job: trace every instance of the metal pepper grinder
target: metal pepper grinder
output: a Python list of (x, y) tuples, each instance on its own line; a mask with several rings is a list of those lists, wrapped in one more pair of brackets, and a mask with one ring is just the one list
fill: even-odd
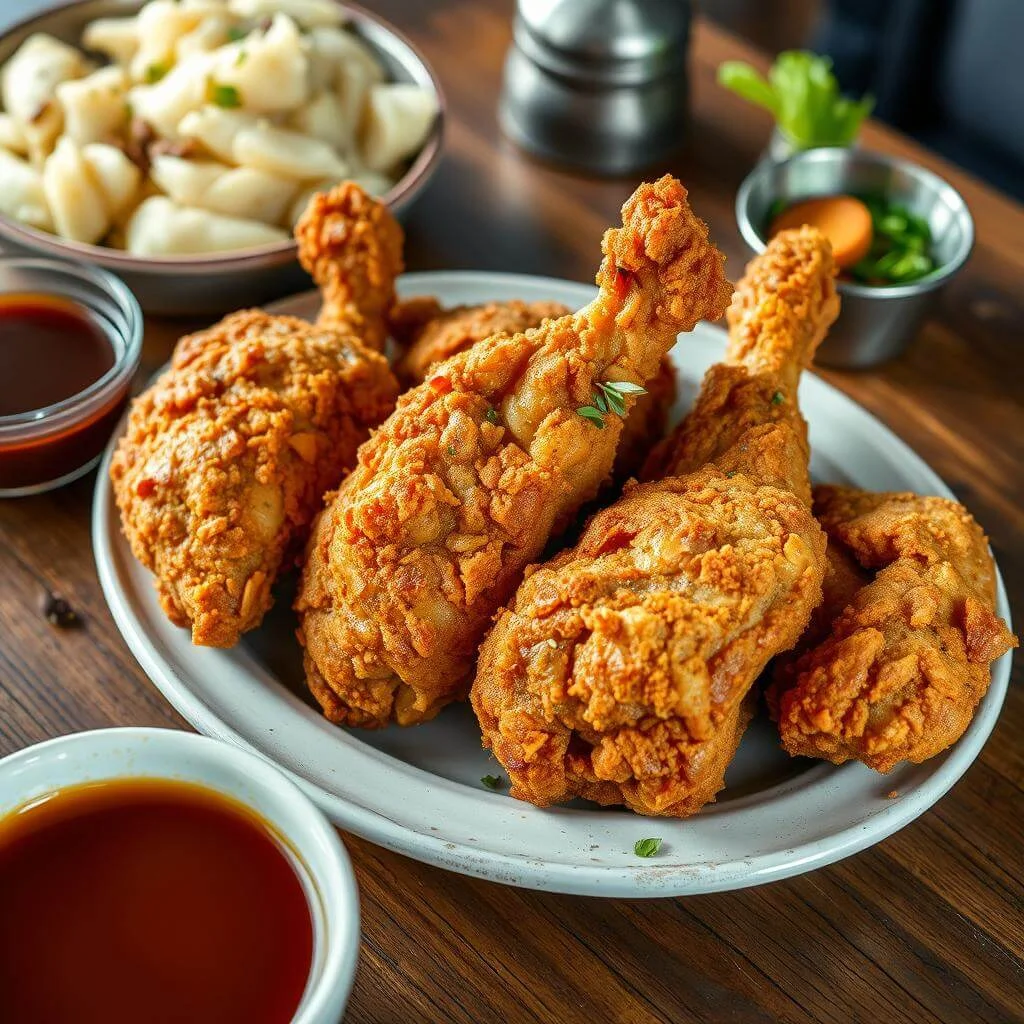
[(684, 137), (688, 100), (686, 57), (691, 15), (691, 0), (517, 0), (513, 43), (507, 56), (499, 115), (503, 131), (523, 148), (544, 158), (600, 174), (622, 175), (651, 165), (678, 148)]

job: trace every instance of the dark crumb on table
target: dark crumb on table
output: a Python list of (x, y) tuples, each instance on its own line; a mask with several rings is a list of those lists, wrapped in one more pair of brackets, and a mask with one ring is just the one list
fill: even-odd
[(77, 627), (81, 624), (80, 616), (65, 599), (47, 590), (42, 603), (42, 612), (49, 623), (58, 628), (65, 629)]

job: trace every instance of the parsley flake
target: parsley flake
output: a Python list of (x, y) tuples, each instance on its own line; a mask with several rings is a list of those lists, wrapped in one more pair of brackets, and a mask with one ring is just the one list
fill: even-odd
[(241, 49), (238, 53), (234, 63), (235, 67), (239, 67), (245, 62), (248, 57), (248, 53), (245, 49)]
[(230, 42), (236, 42), (245, 38), (248, 34), (247, 30), (240, 26), (231, 26), (227, 32), (227, 37)]
[(500, 777), (488, 774), (481, 778), (481, 783), (487, 788), (491, 790), (498, 790), (504, 787), (504, 780)]
[(241, 107), (242, 101), (238, 90), (234, 85), (217, 83), (210, 78), (207, 88), (207, 99), (212, 103), (220, 107), (228, 109)]
[(655, 856), (660, 849), (663, 842), (663, 838), (646, 838), (635, 841), (634, 852), (637, 857), (648, 858)]
[(169, 70), (169, 66), (165, 63), (158, 63), (156, 62), (149, 65), (145, 70), (144, 79), (147, 84), (155, 84), (165, 77)]
[(785, 395), (780, 391), (776, 391), (773, 395), (771, 401), (773, 405), (778, 405), (782, 404), (785, 400)]
[(485, 414), (485, 419), (493, 425), (499, 425), (500, 421), (497, 411), (493, 407), (489, 407)]
[(457, 453), (456, 447), (450, 443), (447, 447), (447, 452), (450, 457), (456, 457)]
[(621, 417), (625, 417), (626, 411), (625, 395), (642, 395), (647, 393), (644, 388), (629, 381), (598, 382), (592, 390), (591, 404), (577, 409), (577, 413), (587, 419), (601, 429), (604, 425), (604, 415), (610, 411)]

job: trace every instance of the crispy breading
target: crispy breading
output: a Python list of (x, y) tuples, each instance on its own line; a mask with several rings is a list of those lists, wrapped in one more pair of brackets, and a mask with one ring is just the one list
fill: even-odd
[(467, 349), (477, 342), (497, 334), (515, 335), (542, 324), (545, 320), (561, 318), (572, 311), (561, 303), (542, 301), (528, 303), (516, 300), (444, 309), (433, 297), (419, 296), (398, 303), (390, 310), (389, 321), (392, 337), (405, 350), (395, 366), (395, 372), (405, 387), (413, 387), (423, 382), (434, 366)]
[[(242, 632), (257, 626), (271, 603), (271, 587), (281, 567), (302, 548), (325, 491), (334, 488), (355, 462), (357, 448), (393, 407), (399, 387), (386, 362), (337, 319), (327, 326), (252, 310), (232, 314), (213, 327), (181, 339), (168, 370), (135, 401), (110, 469), (124, 532), (136, 557), (154, 573), (163, 609), (176, 625), (191, 626), (193, 643), (227, 648), (237, 642)], [(310, 249), (320, 236), (345, 234), (318, 224), (323, 215), (336, 226), (344, 211), (364, 208), (353, 198), (356, 186), (344, 185), (304, 217), (303, 256), (312, 263), (321, 257)], [(357, 317), (357, 328), (379, 320), (380, 295), (367, 299), (366, 314)], [(362, 275), (379, 279), (381, 294), (391, 292), (390, 272), (379, 269)], [(349, 254), (347, 267), (359, 265)]]
[[(406, 350), (396, 365), (396, 373), (406, 388), (421, 384), (435, 365), (485, 339), (498, 334), (513, 335), (570, 313), (569, 309), (560, 303), (540, 301), (528, 303), (518, 300), (444, 309), (433, 297), (419, 296), (396, 303), (389, 316), (392, 337)], [(676, 399), (676, 377), (671, 361), (667, 356), (662, 360), (656, 375), (647, 385), (647, 394), (637, 398), (623, 427), (612, 473), (614, 481), (621, 485), (629, 477), (638, 475), (653, 446), (662, 439), (666, 428), (668, 413)]]
[(820, 599), (826, 541), (809, 508), (806, 429), (796, 403), (798, 376), (838, 311), (830, 249), (822, 236), (807, 229), (781, 234), (749, 267), (730, 308), (729, 364), (711, 368), (694, 410), (662, 448), (661, 465), (672, 475), (627, 487), (620, 501), (594, 516), (576, 545), (531, 571), (483, 645), (471, 697), (486, 743), (509, 774), (512, 795), (542, 806), (580, 796), (603, 803), (622, 803), (643, 814), (687, 816), (715, 797), (750, 715), (752, 684), (772, 656), (795, 643)]
[(493, 615), (518, 584), (523, 569), (607, 478), (622, 428), (622, 418), (609, 411), (603, 429), (578, 414), (598, 381), (649, 382), (680, 330), (690, 330), (700, 318), (720, 316), (729, 295), (721, 254), (708, 242), (706, 226), (688, 209), (685, 188), (669, 177), (641, 186), (623, 208), (623, 226), (605, 233), (598, 297), (582, 310), (521, 334), (488, 338), (436, 367), (429, 379), (403, 396), (396, 410), (360, 452), (358, 465), (330, 502), (313, 533), (298, 601), (308, 683), (331, 720), (355, 725), (412, 724), (431, 718), (445, 703), (465, 696), (481, 637)]
[(991, 681), (990, 663), (1018, 643), (995, 613), (995, 569), (983, 531), (966, 510), (954, 501), (905, 493), (875, 493), (825, 485), (815, 490), (815, 508), (838, 559), (854, 559), (860, 572), (837, 570), (826, 583), (826, 601), (832, 613), (826, 627), (802, 641), (802, 655), (778, 667), (770, 701), (785, 748), (792, 754), (820, 757), (838, 764), (856, 758), (878, 771), (888, 771), (904, 760), (918, 763), (946, 749), (964, 733)]
[(357, 186), (347, 182), (327, 192), (314, 194), (295, 229), (300, 261), (322, 292), (323, 302), (316, 325), (336, 328), (356, 337), (365, 345), (381, 351), (388, 333), (386, 316), (394, 302), (394, 281), (403, 271), (403, 231), (385, 204), (374, 199)]

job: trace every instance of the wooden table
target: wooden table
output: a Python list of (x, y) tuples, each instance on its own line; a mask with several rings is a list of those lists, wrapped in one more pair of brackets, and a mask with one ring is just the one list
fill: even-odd
[[(577, 898), (523, 891), (445, 873), (347, 836), (362, 893), (364, 942), (349, 1018), (354, 1022), (617, 1022), (754, 1021), (1005, 1022), (1024, 1019), (1022, 907), (1024, 835), (1024, 702), (1019, 661), (998, 729), (964, 779), (932, 810), (886, 842), (837, 865), (797, 879), (732, 894), (650, 902)], [(1015, 607), (1024, 609), (1024, 408), (1021, 367), (1024, 209), (888, 131), (871, 125), (863, 140), (869, 147), (907, 155), (941, 173), (965, 194), (977, 222), (976, 252), (905, 356), (873, 372), (823, 375), (886, 422), (934, 466), (989, 531)], [(599, 236), (635, 183), (586, 180), (531, 162), (500, 136), (494, 119), (503, 56), (509, 40), (511, 2), (377, 0), (372, 6), (407, 31), (437, 68), (450, 104), (447, 154), (440, 172), (407, 221), (409, 268), (486, 268), (590, 279)], [(0, 755), (69, 731), (116, 725), (183, 726), (128, 653), (103, 602), (90, 550), (89, 523), (93, 476), (52, 495), (0, 503)], [(723, 57), (757, 57), (732, 38), (701, 22), (693, 41), (693, 129), (689, 149), (669, 168), (686, 183), (737, 277), (747, 256), (732, 215), (735, 189), (766, 141), (769, 126), (762, 116), (714, 86), (713, 70)], [(59, 591), (84, 614), (84, 629), (57, 632), (36, 611), (46, 589)], [(181, 325), (151, 322), (147, 340), (146, 370), (164, 362)]]

